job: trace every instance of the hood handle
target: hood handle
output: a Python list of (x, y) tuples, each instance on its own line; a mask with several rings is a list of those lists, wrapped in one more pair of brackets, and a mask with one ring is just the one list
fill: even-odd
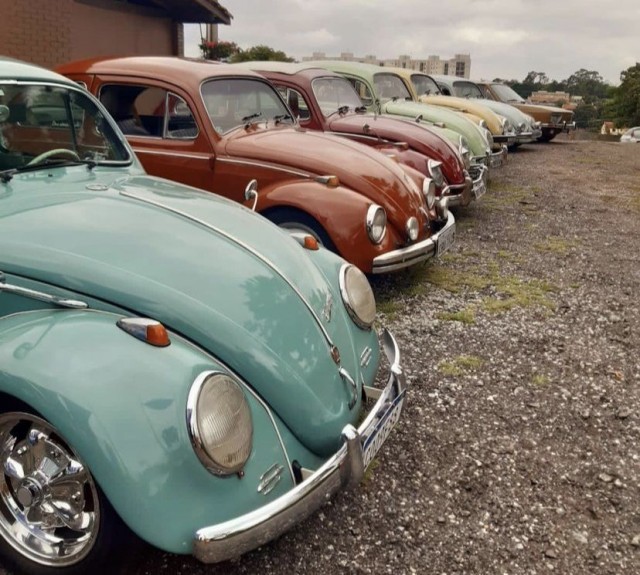
[(6, 283), (6, 277), (4, 273), (0, 271), (0, 292), (4, 292), (33, 299), (61, 307), (76, 309), (85, 309), (89, 307), (87, 303), (82, 301), (63, 298), (42, 292)]

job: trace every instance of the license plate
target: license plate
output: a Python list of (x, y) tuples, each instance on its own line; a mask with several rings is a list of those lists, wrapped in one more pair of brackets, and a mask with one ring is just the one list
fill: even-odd
[(485, 183), (484, 179), (480, 179), (479, 181), (474, 183), (473, 192), (475, 200), (479, 198), (486, 193), (487, 189), (486, 183)]
[(365, 470), (369, 465), (399, 420), (405, 395), (406, 389), (402, 391), (387, 408), (377, 422), (373, 430), (368, 436), (364, 442), (363, 447), (363, 459)]
[(436, 248), (437, 248), (436, 256), (440, 256), (450, 249), (454, 243), (455, 239), (455, 227), (449, 227), (451, 228), (442, 231), (438, 237), (437, 244)]

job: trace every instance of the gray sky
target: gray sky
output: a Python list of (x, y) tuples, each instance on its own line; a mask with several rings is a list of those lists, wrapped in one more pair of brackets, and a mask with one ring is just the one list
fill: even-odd
[[(263, 43), (298, 59), (320, 50), (331, 56), (347, 50), (357, 55), (374, 54), (380, 58), (394, 58), (401, 54), (423, 59), (432, 53), (446, 60), (458, 52), (471, 54), (471, 78), (492, 79), (496, 77), (522, 80), (529, 71), (545, 72), (550, 79), (563, 80), (581, 68), (598, 71), (609, 83), (618, 84), (620, 72), (640, 61), (640, 0), (275, 0), (220, 0), (234, 16), (231, 26), (219, 26), (219, 40), (234, 41), (244, 49)], [(199, 27), (190, 24), (185, 31), (186, 55), (198, 55)]]

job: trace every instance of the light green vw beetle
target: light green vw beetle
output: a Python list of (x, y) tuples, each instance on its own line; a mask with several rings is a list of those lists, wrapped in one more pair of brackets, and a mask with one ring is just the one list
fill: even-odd
[[(389, 331), (374, 331), (375, 301), (365, 275), (306, 236), (293, 237), (250, 210), (215, 195), (147, 176), (105, 109), (81, 87), (56, 74), (15, 61), (0, 59), (0, 466), (0, 562), (30, 575), (113, 574), (133, 533), (165, 551), (194, 555), (206, 563), (228, 559), (273, 539), (320, 507), (334, 492), (356, 484), (400, 417), (405, 395), (399, 349)], [(373, 388), (383, 348), (390, 365), (385, 387)], [(248, 202), (257, 194), (253, 181), (247, 188)]]

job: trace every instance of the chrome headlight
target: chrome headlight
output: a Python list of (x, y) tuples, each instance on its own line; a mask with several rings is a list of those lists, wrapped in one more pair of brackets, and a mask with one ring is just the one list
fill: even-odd
[(437, 187), (443, 188), (446, 184), (442, 170), (442, 163), (431, 159), (429, 159), (427, 163), (428, 171), (432, 179)]
[(411, 241), (415, 241), (418, 237), (419, 233), (419, 225), (418, 221), (416, 217), (412, 216), (407, 221), (405, 228), (407, 235)]
[(517, 132), (520, 133), (526, 130), (527, 126), (527, 125), (525, 122), (521, 122), (517, 127)]
[(231, 376), (218, 372), (205, 372), (198, 377), (192, 386), (187, 401), (187, 418), (189, 435), (194, 449), (202, 464), (211, 472), (218, 475), (229, 475), (239, 472), (244, 466), (251, 453), (253, 428), (251, 413), (246, 397), (240, 385)]
[(493, 148), (494, 144), (494, 140), (493, 135), (489, 130), (485, 130), (485, 135), (488, 145), (490, 149)]
[(434, 205), (436, 200), (435, 189), (436, 187), (434, 181), (426, 177), (423, 182), (423, 193), (428, 209), (431, 210)]
[(487, 129), (487, 124), (485, 120), (483, 119), (482, 118), (478, 124), (480, 128)]
[(364, 273), (356, 267), (350, 264), (345, 264), (340, 268), (339, 279), (340, 290), (343, 302), (348, 313), (356, 325), (362, 329), (370, 329), (375, 319), (376, 313), (376, 306), (374, 294), (368, 281)]
[(387, 219), (385, 210), (380, 206), (373, 203), (368, 209), (365, 222), (367, 233), (371, 241), (376, 244), (380, 243), (384, 237), (386, 230), (386, 223)]

